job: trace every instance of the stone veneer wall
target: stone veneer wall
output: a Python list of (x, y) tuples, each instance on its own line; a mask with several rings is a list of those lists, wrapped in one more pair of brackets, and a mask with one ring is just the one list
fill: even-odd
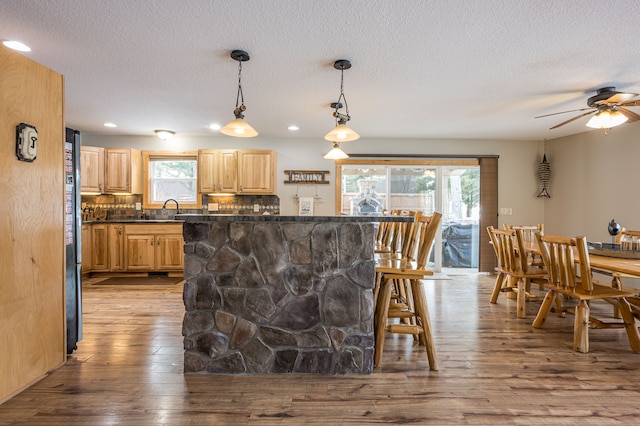
[(186, 311), (183, 323), (185, 372), (240, 374), (314, 373), (335, 375), (355, 373), (368, 374), (372, 372), (374, 344), (373, 323), (373, 290), (376, 268), (373, 260), (374, 224), (367, 222), (353, 223), (347, 222), (213, 222), (184, 222), (185, 253), (185, 283), (183, 296)]

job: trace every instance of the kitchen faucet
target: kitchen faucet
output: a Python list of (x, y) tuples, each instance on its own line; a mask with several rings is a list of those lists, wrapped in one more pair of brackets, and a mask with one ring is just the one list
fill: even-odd
[(164, 203), (162, 208), (163, 210), (166, 209), (166, 206), (169, 201), (173, 201), (176, 205), (176, 214), (180, 214), (178, 201), (174, 199), (167, 199)]

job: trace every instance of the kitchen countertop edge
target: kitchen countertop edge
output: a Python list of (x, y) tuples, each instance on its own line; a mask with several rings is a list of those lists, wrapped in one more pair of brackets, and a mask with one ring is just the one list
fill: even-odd
[(209, 215), (187, 214), (176, 215), (176, 219), (186, 222), (210, 222), (214, 221), (227, 222), (323, 222), (412, 222), (415, 218), (408, 216), (352, 216), (346, 215), (324, 216), (293, 216), (271, 215)]

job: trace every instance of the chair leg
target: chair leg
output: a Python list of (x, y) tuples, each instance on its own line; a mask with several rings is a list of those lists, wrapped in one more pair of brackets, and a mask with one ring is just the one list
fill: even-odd
[[(612, 274), (612, 287), (616, 289), (621, 290), (622, 288), (621, 281), (619, 277), (614, 274)], [(614, 305), (613, 312), (613, 317), (616, 318), (622, 318), (621, 314), (617, 305)]]
[(504, 284), (505, 280), (506, 277), (504, 273), (500, 272), (497, 277), (496, 280), (490, 301), (490, 303), (494, 303), (493, 304), (497, 303), (497, 300), (500, 293)]
[(534, 328), (542, 328), (543, 325), (551, 308), (552, 304), (556, 298), (556, 291), (550, 290), (545, 296), (542, 303), (540, 308), (532, 324)]
[(528, 284), (528, 280), (522, 279), (517, 280), (517, 318), (526, 318), (526, 288)]
[(640, 352), (640, 334), (635, 324), (635, 319), (632, 312), (628, 301), (624, 297), (619, 299), (618, 309), (624, 321), (625, 325), (625, 329), (627, 333), (631, 348), (633, 352)]
[(420, 280), (411, 280), (411, 287), (417, 315), (420, 320), (422, 329), (422, 336), (426, 349), (429, 365), (431, 370), (437, 371), (439, 368), (437, 359), (435, 343), (433, 337), (428, 309), (427, 300), (424, 288)]
[(575, 310), (574, 333), (574, 349), (579, 352), (586, 353), (589, 351), (589, 324), (590, 308), (587, 302), (588, 301), (580, 300), (577, 305)]
[(380, 365), (384, 346), (384, 342), (386, 327), (388, 316), (388, 311), (391, 298), (392, 288), (393, 284), (392, 280), (387, 279), (383, 276), (381, 280), (381, 285), (378, 303), (377, 301), (375, 320), (375, 340), (374, 363), (374, 367), (378, 367)]

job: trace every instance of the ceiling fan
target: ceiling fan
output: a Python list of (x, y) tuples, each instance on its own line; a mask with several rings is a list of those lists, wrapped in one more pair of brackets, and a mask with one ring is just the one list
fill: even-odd
[(613, 86), (609, 86), (598, 89), (596, 95), (588, 98), (587, 102), (588, 108), (577, 109), (538, 116), (534, 118), (546, 117), (570, 112), (587, 111), (552, 127), (549, 129), (555, 129), (583, 117), (596, 113), (588, 122), (587, 126), (595, 128), (608, 128), (616, 126), (628, 121), (629, 122), (640, 121), (640, 116), (626, 108), (629, 107), (640, 106), (640, 99), (636, 100), (632, 99), (640, 95), (632, 93), (617, 92)]

